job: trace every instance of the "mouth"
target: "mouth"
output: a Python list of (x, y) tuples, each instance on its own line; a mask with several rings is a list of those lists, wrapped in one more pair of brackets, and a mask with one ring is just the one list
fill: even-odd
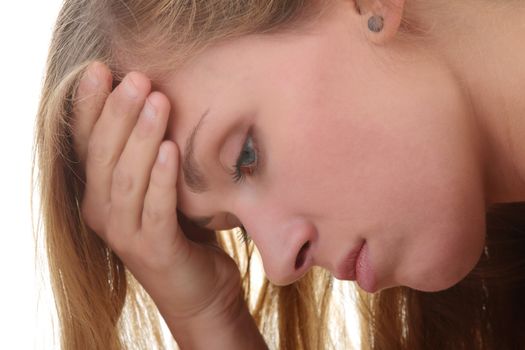
[(364, 239), (348, 253), (344, 258), (337, 266), (336, 270), (333, 274), (336, 279), (341, 280), (355, 281), (357, 277), (356, 268), (357, 261), (365, 242)]

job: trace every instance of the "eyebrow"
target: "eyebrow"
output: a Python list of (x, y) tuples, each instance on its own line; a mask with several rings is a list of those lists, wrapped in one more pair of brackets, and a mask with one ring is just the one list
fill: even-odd
[[(208, 108), (202, 115), (199, 121), (193, 129), (185, 145), (185, 150), (183, 155), (182, 170), (185, 181), (190, 190), (195, 193), (203, 193), (209, 190), (209, 187), (205, 177), (200, 168), (195, 158), (194, 152), (195, 148), (195, 140), (206, 116), (209, 114), (210, 108)], [(201, 222), (207, 220), (200, 220)]]

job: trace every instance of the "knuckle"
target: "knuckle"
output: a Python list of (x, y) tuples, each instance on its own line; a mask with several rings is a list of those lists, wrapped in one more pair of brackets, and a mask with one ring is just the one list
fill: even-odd
[(132, 191), (134, 187), (134, 180), (132, 175), (125, 169), (121, 166), (117, 166), (113, 172), (112, 185), (116, 193), (127, 193)]
[(163, 210), (157, 205), (153, 205), (149, 205), (144, 207), (143, 212), (145, 222), (146, 221), (149, 223), (156, 223), (162, 220), (165, 216), (164, 210)]
[(115, 113), (115, 111), (118, 111), (120, 106), (124, 104), (125, 102), (126, 101), (122, 101), (122, 97), (119, 95), (118, 90), (114, 90), (114, 91), (110, 93), (108, 97), (106, 102), (108, 106), (111, 110), (113, 112), (112, 115), (118, 114), (120, 113)]
[(88, 143), (88, 159), (92, 162), (98, 165), (107, 166), (111, 164), (113, 160), (111, 154), (104, 143), (100, 142), (94, 138), (91, 138)]
[[(117, 120), (122, 119), (133, 118), (134, 114), (130, 112), (135, 110), (144, 100), (145, 96), (141, 96), (136, 98), (130, 98), (128, 93), (126, 92), (125, 88), (120, 87), (121, 83), (118, 88), (117, 88), (108, 96), (107, 103), (112, 118)], [(138, 94), (140, 95), (140, 91)]]
[(171, 184), (170, 179), (168, 179), (156, 166), (152, 171), (151, 175), (150, 182), (152, 186), (159, 189), (166, 190), (169, 185)]

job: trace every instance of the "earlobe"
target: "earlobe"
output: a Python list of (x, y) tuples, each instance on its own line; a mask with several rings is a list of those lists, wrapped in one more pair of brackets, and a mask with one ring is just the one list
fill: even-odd
[(390, 41), (397, 33), (400, 27), (405, 4), (405, 0), (373, 0), (368, 2), (368, 6), (356, 4), (363, 18), (369, 40), (376, 44), (381, 45)]

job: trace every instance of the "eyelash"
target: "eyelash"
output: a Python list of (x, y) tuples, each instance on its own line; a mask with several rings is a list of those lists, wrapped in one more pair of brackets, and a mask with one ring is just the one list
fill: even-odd
[(241, 225), (237, 230), (237, 236), (240, 242), (244, 244), (247, 244), (251, 242), (251, 239), (248, 234), (245, 228)]
[[(245, 180), (247, 175), (249, 176), (253, 176), (257, 169), (259, 157), (258, 151), (255, 143), (253, 134), (252, 130), (250, 130), (238, 157), (235, 165), (233, 166), (234, 170), (231, 175), (235, 183), (241, 183)], [(243, 160), (243, 156), (248, 154), (244, 152), (248, 149), (254, 152), (254, 159), (251, 163), (247, 164), (242, 164)]]

